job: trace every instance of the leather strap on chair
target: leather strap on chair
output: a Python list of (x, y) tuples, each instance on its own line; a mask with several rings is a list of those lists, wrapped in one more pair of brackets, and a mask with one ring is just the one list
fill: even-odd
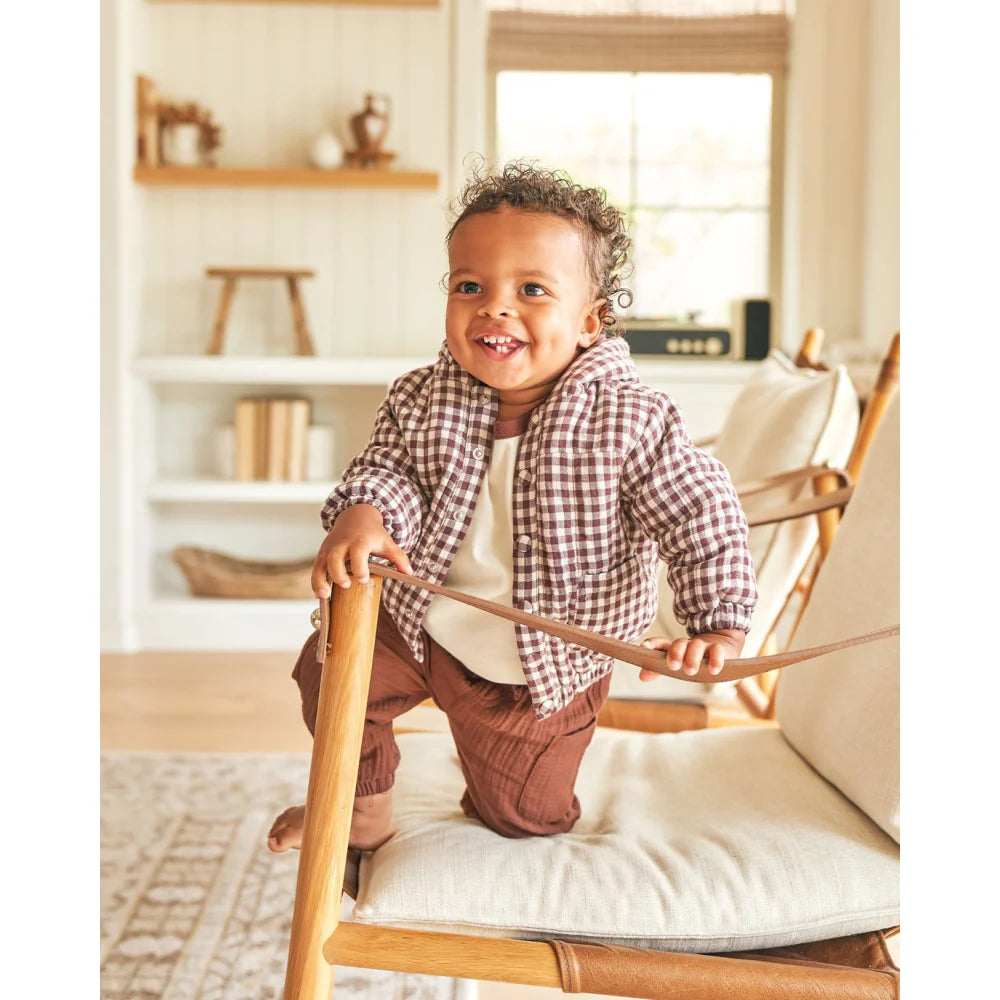
[[(718, 683), (737, 680), (787, 666), (849, 647), (899, 635), (900, 627), (896, 625), (824, 645), (765, 656), (728, 660), (719, 674), (710, 674), (706, 661), (694, 675), (668, 669), (665, 652), (647, 648), (602, 635), (574, 626), (453, 590), (396, 570), (372, 561), (368, 567), (371, 574), (390, 578), (449, 598), (512, 621), (663, 675), (694, 683)], [(324, 651), (324, 642), (317, 644), (317, 656), (321, 658)]]
[(744, 957), (754, 959), (796, 959), (865, 969), (888, 970), (898, 970), (892, 959), (885, 939), (892, 936), (899, 931), (898, 926), (881, 931), (862, 933), (821, 941), (769, 949), (763, 949), (748, 953), (726, 953), (734, 957)]
[(751, 953), (735, 957), (652, 951), (629, 947), (552, 941), (564, 992), (627, 996), (649, 1000), (780, 1000), (899, 1000), (899, 975), (896, 967), (872, 969)]

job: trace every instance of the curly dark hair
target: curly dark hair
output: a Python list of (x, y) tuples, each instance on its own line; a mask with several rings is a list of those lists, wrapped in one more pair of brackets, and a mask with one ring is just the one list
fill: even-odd
[(454, 219), (444, 242), (448, 246), (457, 227), (467, 216), (494, 211), (503, 203), (525, 211), (556, 215), (570, 222), (580, 233), (587, 259), (588, 268), (597, 290), (597, 296), (605, 300), (599, 312), (604, 336), (616, 336), (619, 319), (614, 308), (627, 308), (632, 302), (631, 292), (621, 286), (621, 278), (631, 272), (628, 256), (632, 245), (624, 213), (608, 202), (604, 189), (578, 185), (563, 171), (543, 168), (528, 159), (511, 160), (497, 171), (486, 170), (482, 163), (473, 166), (465, 188), (450, 208)]

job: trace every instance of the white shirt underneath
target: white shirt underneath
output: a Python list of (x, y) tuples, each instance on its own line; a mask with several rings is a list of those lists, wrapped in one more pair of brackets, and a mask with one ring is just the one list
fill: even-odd
[[(489, 467), (483, 480), (468, 532), (463, 540), (443, 582), (446, 587), (512, 607), (513, 565), (513, 536), (512, 503), (514, 468), (522, 435), (495, 438)], [(526, 684), (516, 640), (514, 624), (483, 611), (436, 594), (431, 602), (422, 623), (428, 634), (472, 672), (495, 683)]]

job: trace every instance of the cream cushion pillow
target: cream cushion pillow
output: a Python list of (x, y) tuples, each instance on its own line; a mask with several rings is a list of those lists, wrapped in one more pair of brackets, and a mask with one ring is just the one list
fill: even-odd
[(556, 836), (509, 840), (462, 814), (458, 804), (465, 784), (449, 734), (407, 734), (398, 736), (402, 759), (393, 794), (398, 833), (374, 854), (363, 856), (354, 920), (489, 936), (564, 937), (662, 949), (707, 952), (773, 947), (883, 928), (898, 923), (898, 845), (803, 761), (774, 727), (738, 727), (659, 735), (600, 730), (583, 759), (576, 786), (583, 813), (572, 831)]
[[(899, 638), (864, 645), (783, 670), (776, 697), (776, 716), (789, 741), (815, 769), (836, 786), (898, 842), (899, 838)], [(899, 392), (883, 415), (854, 492), (817, 579), (795, 637), (796, 648), (812, 646), (899, 623)]]
[[(809, 465), (828, 464), (841, 467), (847, 462), (858, 428), (858, 396), (843, 364), (823, 373), (796, 367), (782, 352), (773, 349), (744, 387), (727, 414), (723, 426), (711, 451), (726, 467), (735, 485)], [(757, 576), (759, 600), (742, 655), (755, 656), (778, 617), (815, 544), (818, 531), (815, 518), (803, 518), (777, 525), (752, 528), (748, 538)], [(647, 684), (639, 681), (636, 667), (616, 662), (610, 695), (619, 698), (703, 698), (705, 693), (697, 685), (664, 677)], [(676, 638), (688, 635), (673, 615), (673, 595), (664, 566), (660, 568), (658, 613), (646, 635)], [(788, 503), (812, 489), (807, 481), (746, 498), (744, 507), (748, 512)]]

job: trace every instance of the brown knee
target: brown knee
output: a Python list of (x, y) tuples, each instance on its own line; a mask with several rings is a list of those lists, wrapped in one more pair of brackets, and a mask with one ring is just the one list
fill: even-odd
[(518, 839), (536, 836), (545, 836), (568, 832), (574, 826), (580, 815), (581, 810), (578, 798), (574, 795), (568, 808), (558, 808), (550, 815), (546, 815), (536, 809), (522, 809), (519, 803), (484, 801), (475, 804), (467, 789), (459, 803), (465, 815), (473, 819), (478, 819), (495, 832), (509, 838)]

